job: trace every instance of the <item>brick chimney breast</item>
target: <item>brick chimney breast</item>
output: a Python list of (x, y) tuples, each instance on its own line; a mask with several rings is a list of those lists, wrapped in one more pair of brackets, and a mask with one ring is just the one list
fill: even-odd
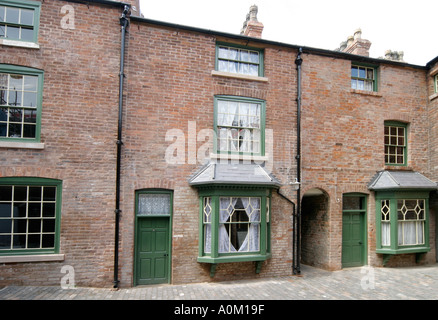
[(240, 34), (251, 37), (262, 38), (262, 32), (264, 27), (262, 23), (257, 20), (258, 7), (256, 5), (252, 5), (250, 8), (249, 12), (247, 15)]

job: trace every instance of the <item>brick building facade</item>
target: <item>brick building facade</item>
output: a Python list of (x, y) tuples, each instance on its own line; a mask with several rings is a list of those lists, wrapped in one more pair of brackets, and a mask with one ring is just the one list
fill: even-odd
[[(145, 19), (139, 15), (138, 1), (36, 1), (0, 0), (5, 34), (0, 37), (1, 112), (8, 116), (0, 118), (0, 146), (2, 150), (0, 173), (0, 284), (55, 285), (65, 282), (83, 286), (130, 286), (153, 283), (215, 281), (284, 275), (299, 272), (300, 262), (334, 270), (353, 265), (392, 266), (436, 261), (436, 188), (438, 160), (433, 149), (438, 136), (436, 103), (437, 59), (424, 66), (367, 57), (363, 53), (322, 50), (279, 43), (261, 39), (262, 26), (253, 6), (240, 36)], [(399, 215), (407, 217), (403, 222), (396, 221)], [(397, 180), (397, 188), (388, 183)]]

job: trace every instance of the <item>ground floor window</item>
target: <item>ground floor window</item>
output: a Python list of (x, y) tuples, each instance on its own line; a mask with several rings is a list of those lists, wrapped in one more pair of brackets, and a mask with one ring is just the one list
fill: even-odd
[(0, 255), (17, 254), (46, 253), (57, 253), (59, 248), (60, 205), (61, 203), (61, 181), (49, 179), (27, 178), (0, 178)]
[(408, 251), (414, 253), (417, 249), (421, 251), (429, 247), (428, 240), (428, 192), (378, 192), (377, 197), (376, 209), (377, 217), (377, 249), (383, 253), (389, 251), (393, 253)]
[(266, 190), (254, 192), (244, 192), (240, 195), (234, 191), (225, 191), (221, 192), (217, 190), (211, 194), (201, 195), (200, 239), (202, 239), (200, 247), (199, 258), (200, 262), (220, 262), (221, 260), (232, 261), (245, 261), (265, 259), (270, 250), (269, 240), (270, 228), (269, 207), (270, 209), (270, 197)]

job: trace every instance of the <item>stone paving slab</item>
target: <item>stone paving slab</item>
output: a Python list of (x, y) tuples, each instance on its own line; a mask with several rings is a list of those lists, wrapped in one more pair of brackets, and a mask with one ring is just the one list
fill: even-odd
[(351, 268), (338, 271), (328, 271), (302, 265), (300, 275), (296, 276), (271, 278), (267, 279), (234, 281), (214, 283), (203, 283), (176, 285), (155, 285), (130, 288), (123, 288), (116, 290), (109, 288), (88, 288), (80, 287), (68, 289), (64, 289), (60, 286), (44, 287), (20, 286), (8, 286), (0, 289), (0, 300), (166, 300), (229, 300), (243, 300), (247, 301), (256, 300), (438, 300), (438, 263), (426, 266), (419, 266), (407, 268), (375, 268), (371, 267)]

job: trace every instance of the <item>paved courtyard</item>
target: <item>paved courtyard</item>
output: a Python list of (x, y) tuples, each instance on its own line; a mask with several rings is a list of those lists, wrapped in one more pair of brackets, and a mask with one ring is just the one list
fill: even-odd
[(214, 283), (206, 283), (171, 285), (156, 285), (114, 290), (110, 288), (79, 288), (64, 289), (60, 286), (44, 287), (33, 287), (11, 286), (0, 288), (0, 300), (438, 300), (438, 263), (433, 265), (404, 268), (375, 268), (369, 267), (345, 269), (338, 271), (327, 271), (303, 265), (299, 276), (281, 277), (258, 280), (248, 280)]

